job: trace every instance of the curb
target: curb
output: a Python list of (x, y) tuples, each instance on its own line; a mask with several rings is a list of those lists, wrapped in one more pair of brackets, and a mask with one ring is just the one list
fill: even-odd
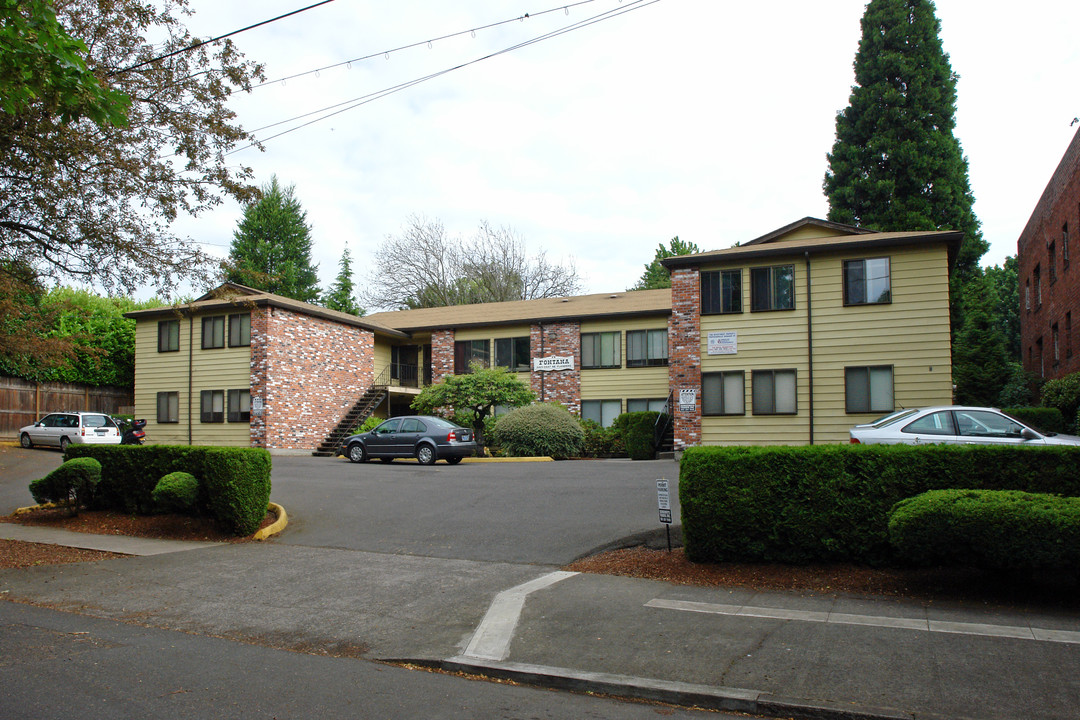
[(678, 706), (720, 711), (737, 712), (770, 717), (815, 720), (914, 720), (914, 714), (887, 708), (785, 697), (764, 692), (723, 686), (718, 687), (605, 673), (600, 673), (521, 663), (490, 661), (468, 657), (458, 656), (444, 661), (418, 660), (387, 661), (431, 667), (442, 670), (515, 681), (532, 686), (659, 702)]
[(261, 541), (279, 533), (287, 527), (288, 521), (287, 513), (283, 507), (271, 501), (268, 505), (268, 510), (274, 512), (278, 519), (270, 525), (257, 531), (253, 536), (253, 540)]

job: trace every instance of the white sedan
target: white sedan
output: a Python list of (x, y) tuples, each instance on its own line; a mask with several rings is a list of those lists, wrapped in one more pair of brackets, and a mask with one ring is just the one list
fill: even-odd
[(1043, 433), (1025, 425), (993, 408), (958, 406), (942, 406), (916, 409), (898, 410), (871, 423), (856, 425), (849, 432), (851, 444), (998, 444), (1032, 446), (1069, 445), (1080, 446), (1080, 437), (1053, 433)]

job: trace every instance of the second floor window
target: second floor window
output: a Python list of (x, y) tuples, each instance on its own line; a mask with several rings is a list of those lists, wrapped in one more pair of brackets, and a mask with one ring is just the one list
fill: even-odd
[(158, 322), (158, 352), (175, 352), (179, 350), (179, 336), (180, 324), (179, 320), (168, 320)]
[(235, 314), (229, 316), (229, 347), (250, 346), (250, 314), (244, 314)]
[(490, 364), (490, 357), (489, 340), (483, 340), (455, 341), (455, 374), (470, 374), (473, 363), (478, 363), (486, 369)]
[(202, 343), (201, 347), (204, 349), (221, 348), (225, 347), (225, 316), (216, 316), (202, 318)]
[(701, 314), (742, 313), (742, 304), (741, 270), (725, 270), (701, 272)]
[(641, 330), (627, 331), (626, 335), (627, 349), (627, 367), (667, 366), (668, 360), (667, 329)]
[(890, 258), (875, 258), (844, 261), (843, 265), (844, 305), (874, 304), (891, 303)]
[(751, 310), (754, 312), (795, 309), (794, 265), (785, 265), (751, 269)]
[(504, 367), (514, 371), (530, 371), (530, 346), (531, 338), (527, 336), (509, 338), (496, 338), (495, 343), (495, 366)]
[(618, 330), (613, 332), (585, 333), (581, 334), (581, 368), (614, 368), (621, 367), (621, 334)]

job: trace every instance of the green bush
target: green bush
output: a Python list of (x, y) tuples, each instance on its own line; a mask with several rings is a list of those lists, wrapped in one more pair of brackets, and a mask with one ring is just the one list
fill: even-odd
[(1071, 420), (1077, 417), (1078, 410), (1080, 410), (1080, 373), (1073, 373), (1064, 377), (1047, 381), (1042, 387), (1041, 394), (1041, 406), (1056, 408), (1061, 411), (1063, 417)]
[(595, 421), (586, 419), (578, 419), (584, 433), (581, 456), (586, 457), (603, 457), (622, 456), (626, 454), (626, 449), (622, 435), (616, 427), (605, 428)]
[(1067, 431), (1065, 419), (1060, 410), (1056, 408), (1038, 407), (1017, 407), (1013, 408), (1004, 408), (1002, 411), (1023, 423), (1032, 427), (1044, 433), (1063, 433)]
[(71, 515), (76, 515), (80, 507), (89, 505), (102, 476), (102, 468), (99, 462), (91, 458), (68, 459), (45, 477), (30, 482), (29, 489), (36, 503), (55, 503), (66, 507)]
[(1080, 498), (1012, 491), (972, 490), (953, 489), (930, 491), (902, 501), (892, 508), (888, 524), (889, 539), (901, 559), (919, 565), (962, 565), (998, 570), (1080, 570)]
[(386, 420), (386, 418), (382, 418), (372, 415), (367, 418), (359, 425), (353, 428), (349, 433), (349, 435), (353, 435), (370, 431)]
[(549, 456), (555, 459), (563, 459), (580, 456), (585, 434), (577, 420), (564, 406), (558, 403), (540, 403), (514, 409), (499, 418), (494, 427), (494, 440), (508, 456)]
[(199, 482), (194, 475), (184, 472), (174, 472), (166, 475), (159, 480), (151, 495), (156, 507), (162, 512), (192, 513), (196, 509), (199, 492)]
[(880, 565), (896, 560), (888, 539), (888, 513), (895, 503), (929, 490), (960, 487), (1080, 495), (1080, 448), (1066, 446), (1034, 448), (999, 446), (824, 445), (801, 447), (699, 447), (686, 449), (681, 462), (679, 488), (686, 556), (696, 562), (752, 561), (802, 563), (818, 561), (849, 561)]
[[(650, 460), (655, 459), (658, 421), (664, 414), (654, 411), (623, 413), (616, 422), (626, 429), (623, 435), (627, 452), (633, 460)], [(620, 418), (622, 422), (618, 423)]]
[(173, 446), (69, 445), (66, 457), (93, 457), (101, 463), (102, 477), (93, 501), (93, 507), (117, 509), (136, 514), (150, 514), (156, 511), (152, 493), (161, 477), (174, 472), (187, 472), (201, 479), (196, 509), (207, 513), (227, 530), (242, 535), (251, 534), (245, 530), (252, 525), (251, 518), (256, 516), (255, 529), (264, 516), (269, 502), (271, 457), (266, 450), (257, 448), (220, 448), (200, 446)]

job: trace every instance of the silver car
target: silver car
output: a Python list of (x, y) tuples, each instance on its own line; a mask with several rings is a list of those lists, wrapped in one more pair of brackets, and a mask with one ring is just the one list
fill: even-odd
[(117, 426), (110, 416), (103, 413), (74, 411), (50, 413), (34, 424), (22, 427), (19, 432), (21, 447), (30, 448), (36, 445), (58, 447), (64, 450), (70, 443), (83, 444), (120, 444), (121, 435)]
[(1080, 437), (1037, 431), (993, 408), (958, 406), (941, 406), (916, 409), (898, 410), (871, 423), (856, 425), (849, 432), (851, 444), (993, 444), (1029, 446), (1080, 445)]

